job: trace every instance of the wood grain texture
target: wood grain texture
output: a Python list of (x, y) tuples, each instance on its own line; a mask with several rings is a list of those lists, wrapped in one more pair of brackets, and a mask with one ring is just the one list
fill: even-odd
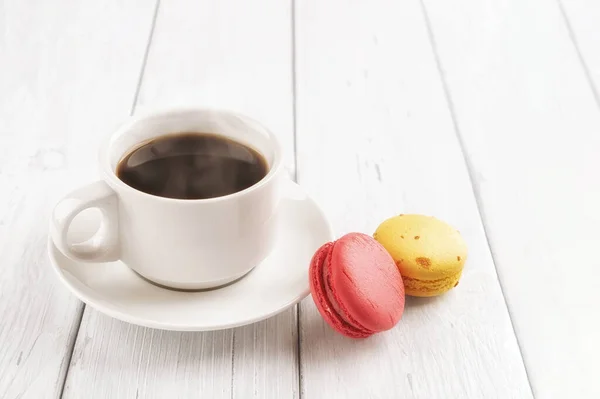
[(460, 132), (468, 158), (498, 271), (527, 367), (534, 393), (538, 398), (600, 398), (600, 385), (596, 376), (600, 363), (600, 342), (597, 338), (600, 327), (600, 314), (597, 310), (600, 294), (596, 285), (600, 268), (597, 249), (600, 238), (600, 189), (597, 183), (600, 166), (600, 112), (557, 3), (538, 0), (482, 1), (461, 0), (451, 3), (434, 0), (426, 0), (425, 4), (430, 17), (442, 67), (450, 90)]
[(0, 398), (54, 398), (60, 395), (83, 306), (61, 286), (51, 270), (46, 252), (47, 224), (52, 206), (65, 193), (88, 178), (96, 166), (88, 161), (96, 156), (96, 141), (119, 120), (129, 114), (153, 6), (142, 1), (82, 2), (62, 0), (51, 2), (39, 2), (3, 1), (0, 5), (0, 258), (3, 262), (0, 283)]
[(231, 397), (232, 365), (232, 347), (233, 335), (232, 331), (202, 333), (202, 334), (163, 331), (139, 327), (113, 319), (86, 307), (65, 387), (64, 398), (162, 398), (213, 397)]
[[(210, 333), (175, 333), (135, 327), (108, 318), (91, 309), (86, 309), (65, 388), (65, 398), (134, 398), (191, 398), (298, 398), (297, 326), (295, 309), (291, 309), (273, 318), (245, 327)], [(291, 3), (277, 0), (265, 0), (250, 2), (238, 0), (218, 1), (175, 0), (161, 1), (137, 105), (136, 111), (183, 105), (221, 107), (238, 111), (260, 120), (280, 137), (286, 152), (288, 168), (294, 169), (291, 45)]]
[(382, 220), (400, 213), (424, 213), (438, 216), (458, 228), (467, 241), (470, 252), (465, 271), (458, 287), (444, 296), (431, 299), (408, 299), (404, 317), (395, 329), (364, 340), (351, 340), (333, 332), (320, 318), (311, 299), (304, 300), (301, 307), (301, 393), (307, 398), (492, 398), (531, 398), (530, 388), (490, 253), (436, 64), (425, 21), (419, 1), (314, 1), (296, 2), (296, 42), (298, 166), (299, 182), (315, 196), (330, 216), (339, 235), (352, 231), (372, 233)]

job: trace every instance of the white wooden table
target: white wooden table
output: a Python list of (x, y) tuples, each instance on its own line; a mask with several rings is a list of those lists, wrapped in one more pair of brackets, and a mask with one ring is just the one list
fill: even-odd
[[(84, 0), (1, 0), (0, 15), (0, 398), (426, 398), (600, 398), (600, 292), (597, 281), (600, 276), (600, 3), (595, 0), (300, 0)], [(349, 340), (327, 328), (310, 299), (271, 319), (241, 328), (207, 333), (178, 333), (141, 328), (112, 319), (86, 307), (65, 289), (51, 270), (46, 252), (47, 222), (53, 204), (69, 190), (95, 178), (97, 144), (131, 114), (140, 110), (179, 105), (209, 105), (233, 109), (257, 118), (279, 134), (287, 151), (287, 166), (328, 213), (338, 235), (351, 231), (371, 233), (380, 221), (399, 212), (431, 213), (455, 225), (467, 240), (471, 254), (458, 289), (435, 300), (408, 299), (404, 318), (394, 330), (362, 341)]]

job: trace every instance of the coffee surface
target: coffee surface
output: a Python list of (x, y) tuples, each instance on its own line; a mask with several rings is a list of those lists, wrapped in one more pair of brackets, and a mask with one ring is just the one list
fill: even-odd
[(269, 172), (266, 160), (255, 150), (242, 144), (222, 136), (200, 133), (183, 133), (159, 137), (140, 146), (128, 153), (117, 165), (117, 176), (128, 185), (140, 191), (162, 197), (180, 199), (205, 199), (223, 196), (243, 190), (259, 182)]

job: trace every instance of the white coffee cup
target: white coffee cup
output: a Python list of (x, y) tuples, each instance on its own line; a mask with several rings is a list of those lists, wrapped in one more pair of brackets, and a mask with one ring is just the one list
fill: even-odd
[[(217, 287), (239, 279), (251, 270), (267, 256), (273, 246), (277, 207), (279, 202), (282, 165), (282, 149), (276, 137), (264, 127), (245, 116), (221, 110), (201, 109), (180, 109), (135, 117), (115, 132), (101, 149), (99, 161), (103, 179), (71, 192), (57, 204), (52, 215), (50, 230), (54, 244), (66, 257), (83, 262), (103, 262), (120, 260), (144, 278), (163, 286), (179, 289), (204, 289)], [(256, 184), (244, 190), (226, 196), (197, 200), (175, 199), (155, 196), (136, 190), (119, 179), (115, 172), (119, 161), (139, 144), (160, 136), (184, 132), (198, 132), (218, 134), (249, 146), (263, 155), (269, 166), (268, 174)], [(68, 243), (68, 230), (74, 218), (88, 208), (98, 208), (102, 215), (101, 228), (85, 243), (74, 244)], [(85, 264), (80, 267), (95, 267)]]

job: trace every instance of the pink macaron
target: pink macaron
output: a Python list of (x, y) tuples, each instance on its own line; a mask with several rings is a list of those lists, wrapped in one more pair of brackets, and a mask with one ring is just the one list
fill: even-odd
[(396, 325), (403, 314), (405, 299), (404, 287), (401, 276), (391, 256), (382, 245), (369, 236), (361, 233), (349, 233), (335, 241), (324, 244), (313, 256), (310, 267), (310, 284), (312, 296), (319, 311), (325, 320), (333, 329), (346, 336), (354, 338), (365, 338), (373, 334), (390, 329)]

